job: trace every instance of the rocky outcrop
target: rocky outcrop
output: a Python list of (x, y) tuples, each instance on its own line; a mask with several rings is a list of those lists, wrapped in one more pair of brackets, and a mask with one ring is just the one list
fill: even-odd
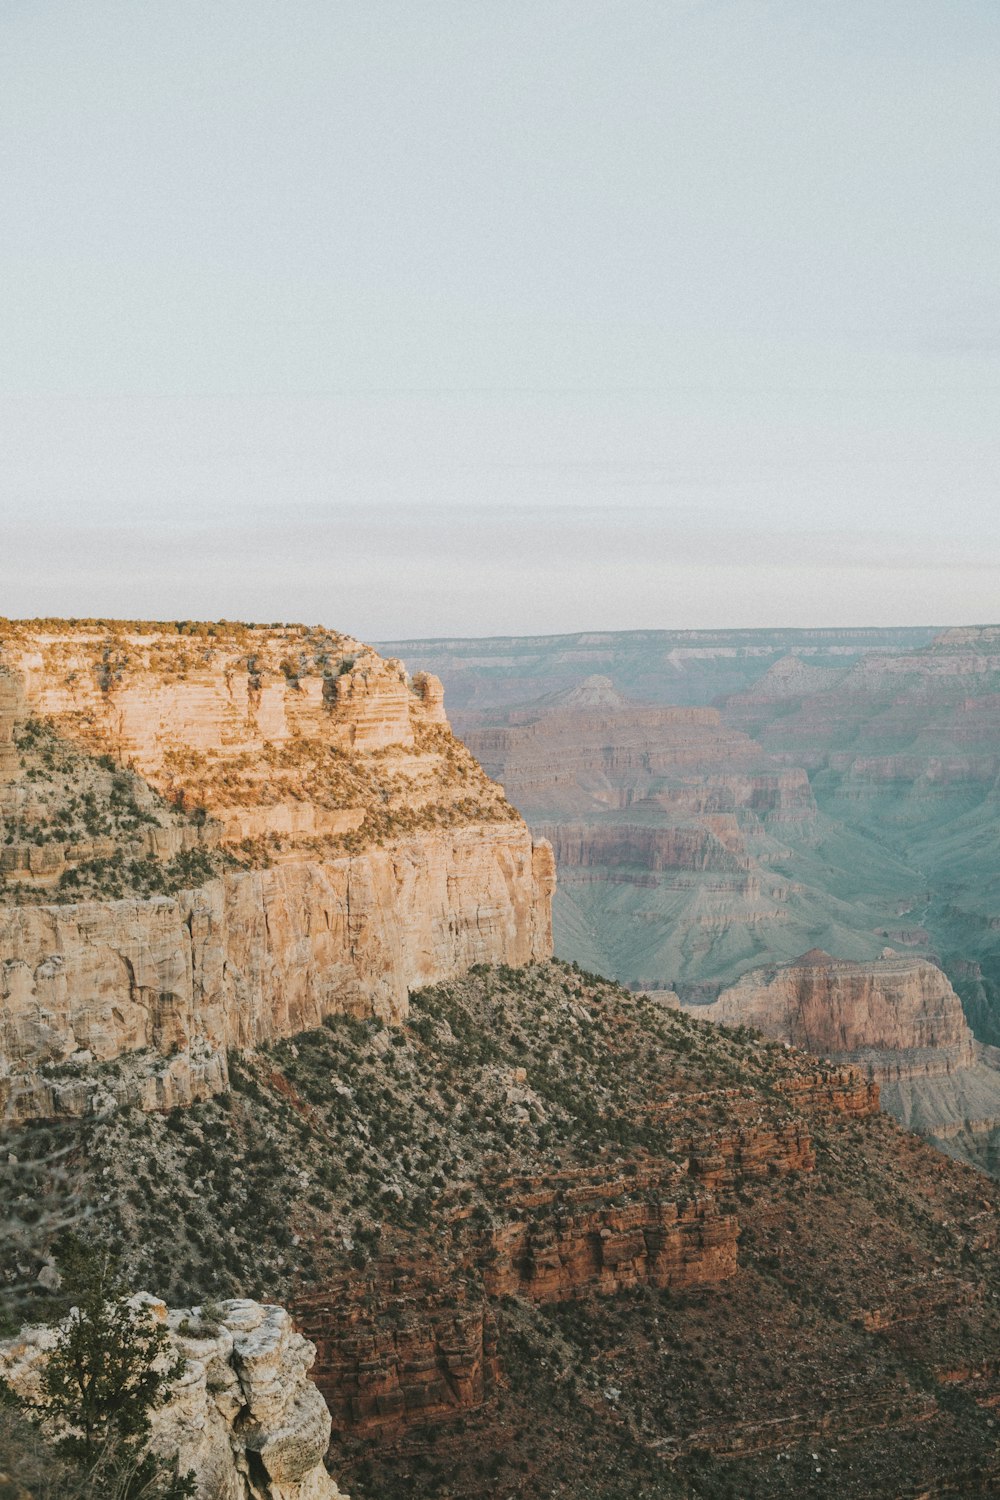
[[(693, 771), (754, 772), (766, 758), (749, 737), (725, 728), (714, 708), (670, 708), (631, 703), (617, 694), (588, 691), (586, 682), (578, 692), (508, 711), (506, 725), (466, 729), (464, 739), (489, 772), (501, 780), (514, 803), (532, 818), (591, 809), (597, 812), (626, 809), (657, 793), (689, 787)], [(741, 792), (736, 784), (722, 800), (731, 811)]]
[(809, 1052), (857, 1064), (880, 1087), (882, 1104), (902, 1123), (928, 1136), (953, 1153), (995, 1172), (1000, 1144), (1000, 1053), (976, 1042), (965, 1019), (960, 1000), (943, 972), (928, 961), (887, 952), (882, 959), (865, 964), (837, 961), (821, 951), (812, 951), (793, 964), (749, 973), (711, 1004), (692, 1008), (699, 1017), (730, 1026), (748, 1025)]
[[(152, 1446), (167, 1456), (177, 1455), (179, 1472), (194, 1472), (199, 1500), (345, 1500), (324, 1465), (332, 1421), (322, 1396), (308, 1376), (316, 1349), (294, 1330), (290, 1316), (283, 1308), (249, 1301), (228, 1301), (216, 1307), (169, 1312), (161, 1301), (141, 1294), (132, 1303), (168, 1328), (170, 1347), (185, 1363), (168, 1403), (153, 1414)], [(56, 1336), (52, 1328), (30, 1327), (0, 1346), (0, 1372), (20, 1396), (35, 1397), (38, 1379)]]
[(975, 1045), (958, 997), (941, 969), (925, 960), (888, 953), (881, 959), (865, 963), (837, 961), (816, 949), (790, 965), (748, 972), (736, 985), (724, 991), (714, 1003), (697, 1009), (699, 1017), (727, 1025), (748, 1025), (814, 1054), (858, 1062), (880, 1080), (949, 1073), (976, 1063)]
[(485, 1287), (492, 1296), (517, 1295), (542, 1304), (562, 1302), (594, 1294), (614, 1294), (645, 1285), (678, 1290), (721, 1282), (736, 1273), (737, 1224), (708, 1193), (692, 1193), (690, 1175), (698, 1176), (694, 1167), (665, 1169), (662, 1164), (643, 1163), (630, 1176), (586, 1173), (501, 1185), (497, 1198), (510, 1215), (509, 1222), (491, 1234), (481, 1257)]
[(335, 1437), (364, 1434), (396, 1435), (415, 1423), (438, 1423), (478, 1408), (492, 1395), (500, 1375), (495, 1317), (487, 1302), (467, 1291), (460, 1267), (436, 1277), (411, 1265), (394, 1263), (362, 1278), (337, 1278), (317, 1293), (297, 1299), (296, 1316), (318, 1349), (315, 1378), (331, 1412)]
[(440, 682), (425, 672), (410, 680), (403, 666), (337, 633), (294, 627), (203, 626), (194, 635), (177, 626), (120, 623), (98, 626), (50, 623), (0, 628), (0, 667), (22, 684), (26, 705), (73, 742), (134, 770), (169, 801), (210, 814), (229, 846), (266, 836), (268, 862), (290, 858), (305, 844), (310, 856), (368, 823), (363, 845), (411, 821), (414, 809), (459, 810), (459, 822), (505, 817), (501, 795), (449, 735)]
[[(0, 745), (18, 756), (10, 726), (24, 706), (47, 716), (64, 738), (42, 747), (39, 779), (8, 786), (11, 835), (23, 838), (25, 868), (10, 868), (19, 883), (0, 893), (0, 1104), (19, 1116), (76, 1112), (122, 1095), (148, 1109), (188, 1103), (226, 1086), (226, 1052), (310, 1028), (336, 1012), (401, 1019), (410, 989), (459, 975), (476, 963), (524, 964), (551, 953), (552, 854), (529, 831), (446, 726), (439, 682), (425, 674), (410, 683), (400, 664), (330, 634), (217, 626), (194, 638), (160, 626), (16, 632), (3, 640), (3, 657), (19, 674), (0, 679)], [(99, 848), (69, 840), (80, 803), (77, 772), (66, 776), (65, 806), (32, 791), (63, 742), (101, 755), (83, 811), (97, 832), (111, 825), (105, 807), (129, 812)], [(180, 888), (169, 895), (71, 901), (77, 861), (93, 887), (125, 870), (143, 875), (181, 859)], [(93, 1066), (125, 1054), (135, 1061), (104, 1088)], [(188, 889), (182, 878), (192, 851), (204, 864), (201, 882)], [(201, 821), (169, 810), (200, 808)]]

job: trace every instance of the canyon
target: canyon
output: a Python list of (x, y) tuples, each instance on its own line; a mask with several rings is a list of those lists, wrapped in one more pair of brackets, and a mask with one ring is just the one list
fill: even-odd
[[(997, 1169), (994, 1049), (975, 1034), (931, 929), (940, 907), (885, 816), (843, 817), (871, 758), (866, 715), (891, 678), (895, 720), (918, 742), (940, 682), (972, 684), (968, 742), (988, 739), (987, 678), (954, 662), (992, 660), (979, 637), (932, 641), (933, 632), (732, 639), (575, 640), (527, 671), (515, 648), (506, 688), (467, 688), (451, 731), (437, 674), (318, 627), (41, 621), (0, 623), (0, 1013), (5, 1155), (0, 1283), (41, 1304), (49, 1294), (48, 1208), (122, 1254), (131, 1286), (148, 1287), (190, 1364), (172, 1421), (208, 1493), (303, 1496), (579, 1495), (583, 1452), (588, 1492), (601, 1500), (989, 1493), (998, 1481), (1000, 1186), (973, 1166)], [(834, 693), (838, 724), (868, 691), (853, 731), (865, 753), (846, 763), (815, 696)], [(662, 649), (687, 702), (635, 700)], [(248, 1397), (247, 1350), (263, 1339), (267, 1415)], [(935, 665), (919, 684), (882, 662), (916, 656)], [(628, 988), (586, 970), (614, 967)]]
[[(538, 833), (553, 843), (560, 875), (554, 914), (556, 951), (634, 987), (677, 992), (687, 1004), (711, 1001), (755, 971), (819, 949), (841, 962), (829, 971), (845, 986), (832, 1005), (850, 1005), (846, 963), (867, 965), (874, 979), (887, 945), (942, 970), (959, 997), (978, 1049), (974, 1063), (956, 1069), (946, 1049), (907, 1078), (911, 1057), (923, 1047), (918, 1028), (888, 1051), (881, 1074), (896, 1073), (883, 1098), (899, 1118), (988, 1169), (996, 1170), (995, 1044), (1000, 1040), (1000, 901), (994, 853), (1000, 829), (996, 788), (1000, 774), (1000, 633), (994, 626), (901, 634), (890, 632), (691, 632), (685, 640), (653, 632), (481, 642), (415, 642), (418, 662), (439, 672), (463, 704), (456, 717), (464, 736)], [(526, 702), (526, 685), (549, 689)]]
[(230, 1092), (163, 1113), (120, 1109), (18, 1125), (6, 1133), (25, 1197), (37, 1202), (56, 1161), (78, 1162), (77, 1192), (100, 1201), (103, 1231), (126, 1253), (133, 1277), (173, 1304), (238, 1296), (284, 1301), (317, 1353), (311, 1374), (331, 1413), (330, 1471), (354, 1497), (579, 1493), (581, 1451), (594, 1496), (792, 1496), (806, 1485), (839, 1498), (898, 1493), (988, 1493), (1000, 1467), (992, 1414), (1000, 1394), (994, 1348), (1000, 1329), (1000, 1187), (902, 1130), (879, 1109), (879, 1086), (854, 1065), (812, 1059), (783, 1043), (716, 1026), (553, 961), (523, 968), (480, 966), (465, 978), (413, 993), (401, 1024), (334, 1014), (315, 1030), (267, 1042), (231, 1061)]
[(627, 698), (650, 703), (687, 706), (707, 705), (749, 687), (781, 660), (792, 655), (820, 669), (851, 666), (870, 653), (902, 653), (928, 645), (939, 632), (931, 627), (814, 629), (582, 631), (570, 634), (476, 638), (420, 638), (375, 642), (382, 654), (405, 659), (414, 671), (434, 672), (444, 683), (453, 718), (474, 717), (575, 688), (590, 675), (607, 676)]
[[(855, 959), (876, 958), (884, 943), (874, 928), (893, 924), (900, 903), (910, 899), (916, 882), (907, 868), (820, 811), (805, 769), (787, 766), (742, 730), (731, 728), (716, 707), (657, 707), (631, 703), (604, 677), (591, 678), (572, 689), (515, 709), (494, 711), (482, 727), (463, 727), (466, 741), (539, 835), (552, 842), (560, 875), (554, 916), (556, 950), (636, 987), (675, 989), (686, 998), (700, 998), (733, 980), (766, 955), (790, 960), (813, 945)], [(870, 870), (883, 890), (861, 883)]]

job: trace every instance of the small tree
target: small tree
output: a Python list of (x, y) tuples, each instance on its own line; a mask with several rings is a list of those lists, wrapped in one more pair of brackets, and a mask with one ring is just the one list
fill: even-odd
[(193, 1475), (178, 1475), (176, 1460), (167, 1460), (147, 1449), (152, 1413), (166, 1402), (184, 1366), (183, 1359), (170, 1360), (167, 1330), (144, 1307), (130, 1304), (114, 1255), (91, 1247), (70, 1233), (57, 1244), (56, 1257), (63, 1292), (71, 1305), (41, 1376), (41, 1399), (22, 1404), (37, 1423), (55, 1434), (55, 1449), (81, 1477), (80, 1496), (114, 1496), (116, 1500), (180, 1500), (195, 1494)]

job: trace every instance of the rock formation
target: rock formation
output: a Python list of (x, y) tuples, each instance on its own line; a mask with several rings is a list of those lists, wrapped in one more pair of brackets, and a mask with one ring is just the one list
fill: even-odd
[[(781, 764), (745, 733), (726, 726), (715, 707), (665, 707), (629, 702), (605, 677), (588, 677), (578, 687), (488, 715), (490, 721), (464, 730), (468, 744), (539, 835), (553, 844), (559, 875), (555, 912), (557, 948), (591, 968), (652, 988), (679, 987), (690, 996), (733, 979), (765, 950), (787, 959), (819, 937), (845, 944), (853, 957), (874, 957), (879, 951), (870, 905), (832, 899), (821, 883), (833, 868), (856, 869), (868, 851), (840, 843), (820, 817), (805, 770)], [(876, 908), (887, 922), (897, 909), (891, 900)], [(829, 667), (810, 670), (833, 676)]]
[(130, 1111), (8, 1130), (5, 1145), (34, 1177), (54, 1149), (78, 1157), (101, 1200), (101, 1222), (126, 1254), (136, 1284), (158, 1286), (177, 1304), (194, 1299), (182, 1287), (213, 1285), (217, 1297), (269, 1282), (318, 1351), (312, 1374), (333, 1415), (332, 1472), (352, 1496), (445, 1491), (468, 1500), (573, 1492), (585, 1453), (587, 1495), (694, 1494), (699, 1488), (745, 1496), (812, 1493), (819, 1463), (843, 1500), (940, 1491), (943, 1474), (956, 1494), (989, 1493), (999, 1470), (994, 1420), (998, 1391), (1000, 1186), (937, 1153), (878, 1111), (878, 1087), (853, 1067), (819, 1063), (792, 1047), (712, 1026), (555, 962), (522, 969), (486, 968), (417, 995), (398, 1030), (344, 1018), (238, 1058), (232, 1092), (167, 1116)]
[(925, 960), (887, 950), (881, 959), (863, 963), (838, 961), (815, 949), (792, 964), (751, 971), (713, 1003), (693, 1008), (699, 1017), (730, 1026), (747, 1025), (813, 1054), (855, 1064), (880, 1083), (883, 1106), (904, 1123), (970, 1159), (993, 1168), (1000, 1134), (1000, 1071), (995, 1049), (977, 1043), (966, 1021), (959, 998), (941, 969)]
[(641, 630), (614, 632), (591, 631), (562, 635), (512, 637), (420, 639), (375, 643), (385, 655), (403, 657), (412, 667), (432, 671), (444, 681), (454, 721), (471, 715), (480, 725), (493, 711), (575, 690), (584, 679), (598, 674), (631, 700), (674, 705), (706, 705), (747, 688), (778, 662), (792, 655), (808, 667), (836, 668), (850, 665), (872, 651), (901, 653), (928, 644), (936, 633), (928, 627), (886, 629), (748, 630)]
[(400, 1019), (410, 988), (459, 974), (478, 962), (525, 963), (550, 953), (553, 860), (447, 728), (439, 684), (425, 674), (410, 684), (401, 666), (330, 633), (220, 626), (190, 636), (172, 627), (74, 627), (9, 628), (0, 638), (7, 675), (0, 680), (0, 740), (9, 776), (21, 696), (44, 730), (21, 739), (24, 774), (0, 789), (0, 851), (8, 887), (0, 887), (0, 1081), (16, 1115), (78, 1111), (95, 1098), (92, 1064), (135, 1053), (137, 1067), (115, 1085), (147, 1109), (187, 1102), (226, 1086), (225, 1051), (302, 1030), (339, 1011)]
[[(133, 1305), (147, 1308), (150, 1316), (168, 1327), (171, 1352), (185, 1363), (168, 1403), (153, 1414), (152, 1446), (167, 1456), (177, 1453), (179, 1473), (194, 1472), (199, 1500), (346, 1500), (324, 1466), (332, 1422), (323, 1397), (307, 1375), (315, 1357), (315, 1348), (295, 1331), (284, 1308), (237, 1299), (216, 1307), (169, 1311), (160, 1300), (140, 1294)], [(0, 1345), (0, 1372), (20, 1397), (37, 1397), (39, 1374), (56, 1337), (53, 1328), (27, 1326), (19, 1336)]]
[[(413, 643), (413, 659), (443, 675), (460, 706), (460, 723), (537, 833), (552, 840), (560, 873), (555, 913), (556, 949), (589, 967), (650, 988), (675, 987), (689, 1003), (710, 999), (764, 962), (787, 963), (814, 947), (866, 965), (875, 962), (887, 942), (947, 974), (979, 1043), (1000, 1045), (1000, 878), (995, 854), (1000, 831), (1000, 630), (983, 625), (935, 632), (644, 632), (518, 641)], [(878, 1067), (889, 1108), (994, 1171), (1000, 1161), (994, 1054), (980, 1049), (969, 1062), (971, 1043), (895, 1047), (890, 1028)], [(689, 708), (652, 709), (665, 699)]]
[[(896, 922), (871, 921), (876, 929), (900, 929), (908, 946), (940, 960), (959, 994), (976, 1035), (985, 1043), (1000, 1043), (1000, 944), (997, 940), (1000, 893), (995, 850), (1000, 828), (997, 779), (1000, 774), (1000, 659), (997, 626), (945, 630), (920, 650), (879, 650), (838, 671), (827, 671), (825, 680), (789, 682), (787, 695), (778, 703), (768, 691), (766, 678), (728, 700), (722, 711), (727, 722), (753, 735), (780, 762), (807, 767), (820, 811), (844, 828), (875, 843), (885, 863), (897, 861), (913, 870), (909, 896), (898, 902)], [(859, 870), (859, 880), (875, 888), (880, 872), (868, 859)]]
[(880, 959), (865, 963), (838, 961), (820, 950), (812, 950), (791, 964), (748, 972), (713, 1003), (695, 1009), (699, 1017), (728, 1025), (746, 1024), (813, 1054), (858, 1063), (880, 1081), (945, 1074), (975, 1065), (975, 1041), (963, 1015), (960, 1001), (942, 970), (927, 961), (886, 951)]
[(14, 740), (14, 731), (24, 712), (24, 695), (20, 679), (15, 674), (0, 670), (0, 785), (11, 782), (16, 778), (19, 768), (19, 761)]

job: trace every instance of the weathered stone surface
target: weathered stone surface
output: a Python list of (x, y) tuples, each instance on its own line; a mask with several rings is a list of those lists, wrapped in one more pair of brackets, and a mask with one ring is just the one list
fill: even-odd
[(523, 825), (505, 823), (486, 836), (478, 829), (443, 830), (326, 864), (286, 864), (267, 871), (235, 872), (181, 897), (61, 906), (0, 906), (0, 1054), (15, 1115), (78, 1112), (81, 1091), (72, 1073), (74, 1055), (85, 1052), (96, 1062), (147, 1048), (151, 1065), (137, 1101), (152, 1109), (185, 1103), (226, 1086), (225, 1051), (308, 1029), (333, 1013), (376, 1014), (393, 1021), (405, 1014), (408, 990), (463, 973), (476, 962), (528, 963), (550, 951), (548, 911), (553, 881), (551, 856), (545, 845), (533, 846)]
[(681, 1291), (724, 1285), (738, 1274), (739, 1219), (716, 1198), (757, 1182), (816, 1170), (810, 1123), (838, 1116), (860, 1119), (878, 1114), (878, 1087), (853, 1068), (796, 1067), (792, 1059), (775, 1086), (778, 1110), (773, 1117), (742, 1089), (713, 1091), (711, 1101), (723, 1107), (728, 1123), (714, 1130), (705, 1130), (705, 1099), (676, 1093), (651, 1107), (657, 1118), (677, 1126), (675, 1161), (644, 1157), (630, 1162), (506, 1177), (489, 1185), (493, 1224), (477, 1228), (467, 1209), (452, 1209), (449, 1259), (431, 1253), (419, 1264), (409, 1256), (375, 1261), (360, 1277), (342, 1276), (295, 1300), (295, 1316), (318, 1348), (315, 1378), (331, 1410), (335, 1435), (395, 1440), (416, 1424), (437, 1425), (488, 1405), (502, 1371), (491, 1303), (508, 1295), (547, 1306), (616, 1295), (645, 1286)]
[(0, 669), (0, 784), (11, 781), (18, 773), (18, 759), (13, 739), (15, 725), (24, 712), (24, 693), (19, 677), (15, 674)]
[(880, 1092), (883, 1107), (910, 1128), (930, 1137), (946, 1150), (995, 1172), (1000, 1124), (1000, 1052), (973, 1039), (959, 999), (944, 973), (929, 961), (888, 952), (882, 959), (866, 963), (837, 962), (817, 949), (791, 965), (752, 972), (709, 1005), (691, 1008), (693, 1014), (725, 1025), (752, 1025), (766, 1034), (825, 1057), (857, 1064)]
[(370, 1277), (336, 1279), (321, 1291), (296, 1301), (296, 1316), (318, 1349), (315, 1378), (332, 1415), (334, 1436), (361, 1433), (396, 1433), (415, 1423), (439, 1423), (481, 1406), (492, 1393), (500, 1373), (495, 1319), (485, 1300), (467, 1297), (459, 1267), (450, 1277), (439, 1267), (436, 1275), (402, 1262), (381, 1266)]
[[(248, 1301), (226, 1301), (210, 1317), (203, 1308), (169, 1312), (160, 1300), (140, 1294), (134, 1302), (168, 1327), (172, 1348), (186, 1363), (168, 1404), (153, 1414), (152, 1445), (166, 1455), (177, 1454), (179, 1470), (195, 1473), (199, 1500), (346, 1500), (323, 1465), (331, 1432), (331, 1418), (321, 1394), (307, 1376), (315, 1357), (315, 1347), (295, 1331), (289, 1314), (281, 1307)], [(28, 1327), (16, 1338), (0, 1345), (0, 1371), (19, 1395), (36, 1395), (39, 1375), (56, 1336), (50, 1328)]]
[(716, 1002), (693, 1011), (701, 1018), (729, 1025), (746, 1024), (817, 1055), (856, 1061), (878, 1080), (949, 1073), (976, 1063), (975, 1045), (959, 1000), (943, 971), (925, 960), (888, 953), (881, 959), (863, 963), (838, 961), (815, 949), (791, 965), (753, 971), (721, 994)]
[(561, 1302), (593, 1294), (612, 1294), (643, 1285), (677, 1290), (718, 1283), (737, 1273), (737, 1223), (733, 1217), (720, 1212), (711, 1196), (692, 1194), (685, 1172), (645, 1166), (631, 1176), (603, 1181), (596, 1177), (521, 1189), (520, 1215), (491, 1236), (484, 1260), (484, 1282), (491, 1295), (520, 1295), (540, 1303)]
[[(0, 902), (0, 1098), (17, 1117), (81, 1111), (95, 1096), (82, 1056), (99, 1063), (129, 1052), (143, 1055), (114, 1085), (147, 1109), (188, 1103), (226, 1086), (225, 1051), (303, 1030), (338, 1012), (400, 1020), (411, 988), (454, 977), (477, 963), (524, 964), (550, 954), (554, 862), (447, 728), (440, 682), (424, 673), (411, 685), (401, 664), (331, 634), (230, 628), (196, 641), (161, 626), (102, 631), (21, 631), (3, 641), (3, 657), (19, 674), (0, 676), (0, 741), (26, 701), (77, 743), (132, 765), (174, 803), (207, 806), (215, 836), (245, 864), (173, 896), (70, 903)], [(36, 884), (53, 883), (72, 857), (108, 858), (115, 848), (73, 849), (64, 842), (25, 843), (26, 876)], [(191, 829), (146, 824), (137, 830), (137, 856), (173, 857)]]

